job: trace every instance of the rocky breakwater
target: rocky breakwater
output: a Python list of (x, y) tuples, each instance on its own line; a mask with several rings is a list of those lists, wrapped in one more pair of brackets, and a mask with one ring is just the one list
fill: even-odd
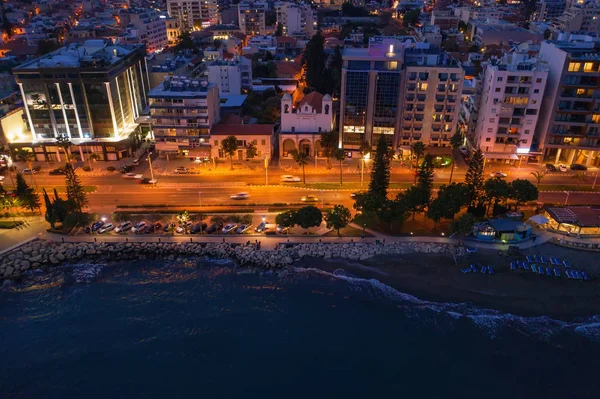
[(412, 242), (408, 243), (375, 244), (363, 243), (308, 243), (293, 245), (280, 245), (273, 251), (256, 250), (255, 245), (233, 245), (226, 243), (136, 243), (132, 242), (122, 243), (62, 243), (51, 241), (38, 240), (24, 245), (3, 256), (0, 262), (0, 278), (17, 278), (28, 270), (56, 266), (64, 263), (87, 262), (109, 262), (142, 259), (180, 260), (185, 257), (195, 257), (206, 256), (218, 259), (231, 259), (241, 266), (252, 266), (264, 269), (278, 269), (283, 268), (304, 257), (339, 258), (355, 260), (362, 260), (379, 255), (390, 255), (414, 252), (450, 254), (456, 249), (446, 244)]

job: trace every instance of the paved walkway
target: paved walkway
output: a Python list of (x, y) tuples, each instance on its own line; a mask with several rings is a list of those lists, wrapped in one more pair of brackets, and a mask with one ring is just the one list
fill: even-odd
[[(22, 242), (45, 233), (48, 224), (42, 216), (34, 216), (32, 217), (18, 217), (15, 219), (27, 222), (26, 225), (11, 229), (0, 229), (0, 252), (5, 250)], [(10, 219), (2, 219), (5, 220), (12, 220)]]

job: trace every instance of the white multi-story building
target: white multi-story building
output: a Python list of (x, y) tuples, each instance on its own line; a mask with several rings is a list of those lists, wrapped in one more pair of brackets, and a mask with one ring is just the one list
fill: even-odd
[(486, 66), (476, 128), (474, 134), (474, 145), (482, 150), (486, 159), (491, 159), (515, 161), (521, 156), (527, 156), (530, 152), (539, 116), (547, 80), (549, 68), (548, 64), (536, 58), (530, 58), (527, 53), (515, 52), (506, 55), (496, 63), (491, 62)]
[(560, 31), (568, 33), (584, 33), (600, 34), (600, 3), (596, 0), (574, 0), (568, 4), (563, 14), (557, 18), (558, 28)]
[(316, 33), (317, 21), (317, 16), (316, 11), (309, 4), (285, 2), (277, 2), (275, 6), (277, 14), (277, 23), (281, 23), (283, 30), (283, 35), (288, 36), (294, 36), (311, 37)]
[(219, 23), (219, 0), (167, 0), (167, 9), (170, 17), (179, 18), (182, 29), (193, 30), (195, 26), (205, 28)]
[[(131, 8), (120, 12), (120, 16), (122, 25), (127, 26), (130, 31), (128, 37), (136, 37), (135, 41), (128, 40), (129, 43), (144, 44), (148, 53), (163, 49), (168, 46), (168, 42), (167, 31), (165, 21), (165, 17), (160, 15), (155, 9), (147, 9)], [(135, 36), (133, 34), (135, 31)]]
[(266, 31), (266, 13), (268, 10), (268, 3), (264, 2), (240, 2), (238, 5), (238, 13), (239, 27), (241, 32), (249, 36), (260, 35), (264, 35)]
[[(157, 149), (161, 151), (172, 151), (187, 150), (209, 145), (210, 132), (213, 125), (220, 120), (220, 104), (218, 87), (207, 82), (175, 76), (171, 77), (166, 77), (165, 82), (149, 91), (150, 113)], [(208, 147), (206, 152), (211, 153)]]
[(282, 157), (290, 157), (293, 150), (297, 150), (305, 152), (312, 157), (322, 156), (320, 140), (322, 133), (332, 131), (333, 127), (333, 121), (332, 98), (329, 94), (324, 95), (317, 92), (313, 92), (308, 94), (294, 107), (291, 94), (285, 94), (281, 100), (280, 154)]
[(252, 84), (252, 68), (251, 61), (244, 57), (236, 57), (232, 60), (215, 60), (207, 65), (207, 72), (208, 80), (211, 84), (215, 84), (219, 88), (219, 92), (223, 94), (233, 94), (238, 95), (242, 93), (242, 88), (249, 88)]

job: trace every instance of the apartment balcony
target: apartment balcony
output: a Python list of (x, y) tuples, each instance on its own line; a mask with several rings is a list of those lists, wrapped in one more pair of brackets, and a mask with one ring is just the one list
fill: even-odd
[(431, 136), (430, 140), (433, 141), (439, 141), (439, 136)]

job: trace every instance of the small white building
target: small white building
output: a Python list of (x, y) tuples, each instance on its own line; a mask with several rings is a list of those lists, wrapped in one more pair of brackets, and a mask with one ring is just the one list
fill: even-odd
[(281, 100), (280, 154), (283, 157), (290, 157), (293, 150), (297, 150), (304, 151), (312, 157), (316, 156), (320, 156), (321, 148), (320, 141), (322, 133), (331, 131), (333, 127), (333, 121), (332, 98), (329, 94), (324, 95), (317, 92), (313, 92), (308, 94), (294, 107), (291, 94), (285, 94)]
[(309, 4), (285, 2), (277, 2), (275, 6), (277, 14), (277, 22), (281, 24), (283, 29), (283, 35), (288, 36), (305, 36), (310, 38), (316, 33), (317, 21), (317, 13)]
[(216, 60), (207, 65), (207, 75), (210, 83), (217, 85), (220, 93), (237, 95), (242, 94), (242, 88), (248, 88), (252, 86), (252, 68), (251, 61), (244, 57), (236, 57), (232, 60)]
[(236, 136), (238, 147), (236, 155), (233, 158), (237, 160), (247, 160), (247, 150), (251, 143), (256, 148), (257, 152), (255, 159), (271, 159), (271, 146), (274, 129), (274, 125), (270, 124), (224, 124), (220, 123), (213, 126), (210, 137), (211, 149), (211, 157), (217, 159), (229, 158), (221, 149), (221, 141), (230, 136)]

